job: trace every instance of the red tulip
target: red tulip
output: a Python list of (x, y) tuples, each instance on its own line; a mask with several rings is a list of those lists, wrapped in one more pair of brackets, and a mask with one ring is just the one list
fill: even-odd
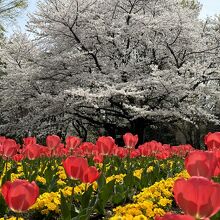
[(85, 156), (89, 156), (94, 154), (94, 152), (92, 151), (96, 150), (96, 145), (90, 142), (83, 142), (85, 143), (81, 143), (83, 144), (79, 147), (82, 151)]
[(17, 153), (19, 149), (20, 145), (19, 145), (12, 139), (5, 139), (5, 141), (4, 141), (0, 150), (1, 150), (0, 155), (1, 153), (3, 157), (10, 158), (17, 154)]
[(210, 179), (214, 176), (214, 174), (217, 164), (217, 159), (214, 153), (212, 152), (198, 151), (194, 151), (189, 154), (185, 160), (185, 167), (188, 173), (192, 176), (202, 176), (207, 178)]
[(29, 209), (36, 201), (39, 194), (39, 189), (35, 182), (34, 181), (30, 183), (26, 180), (20, 180), (18, 179), (13, 182), (8, 181), (3, 184), (1, 192), (7, 204), (11, 210), (18, 212), (23, 212)]
[(192, 216), (186, 215), (174, 214), (170, 213), (166, 213), (163, 217), (157, 216), (156, 215), (155, 220), (195, 220)]
[(0, 136), (0, 155), (2, 155), (3, 151), (3, 144), (6, 140), (6, 137), (4, 136)]
[(192, 216), (197, 219), (203, 219), (208, 218), (212, 216), (217, 213), (220, 209), (220, 184), (212, 182), (206, 178), (202, 177), (191, 177), (190, 179), (186, 180), (182, 178), (177, 180), (174, 185), (174, 197), (179, 207), (183, 210), (185, 214)]
[(130, 133), (127, 133), (123, 135), (123, 139), (126, 147), (129, 148), (135, 148), (136, 145), (138, 141), (138, 135), (134, 135)]
[(23, 138), (24, 147), (25, 146), (26, 146), (30, 144), (36, 144), (37, 143), (36, 138), (37, 137), (26, 137), (28, 138)]
[(19, 162), (23, 160), (24, 159), (24, 155), (22, 154), (17, 154), (13, 156), (12, 159), (17, 162)]
[(129, 153), (127, 148), (121, 147), (116, 147), (118, 148), (114, 148), (114, 155), (115, 155), (122, 159), (123, 158), (125, 158), (128, 154)]
[(81, 182), (88, 183), (92, 183), (98, 179), (100, 175), (100, 174), (96, 168), (97, 167), (91, 166), (89, 167), (85, 170), (85, 171), (81, 180), (83, 181)]
[(82, 180), (85, 170), (87, 170), (88, 166), (88, 163), (86, 159), (84, 158), (79, 158), (71, 156), (67, 158), (63, 161), (63, 165), (68, 177)]
[(217, 163), (218, 163), (216, 167), (214, 172), (214, 176), (219, 176), (220, 174), (220, 150), (216, 150), (215, 152), (214, 150), (214, 153), (217, 159)]
[(62, 147), (58, 147), (55, 151), (55, 156), (59, 157), (68, 156), (69, 154), (69, 150), (68, 149), (61, 146)]
[(111, 154), (112, 150), (113, 149), (115, 145), (115, 141), (112, 137), (108, 136), (107, 137), (103, 136), (101, 137), (99, 137), (96, 143), (96, 146), (99, 153), (103, 155), (107, 155)]
[(57, 148), (57, 147), (61, 147), (59, 146), (64, 144), (61, 144), (61, 140), (59, 136), (55, 135), (49, 135), (48, 137), (47, 135), (46, 142), (46, 143), (49, 149), (53, 150)]
[(76, 148), (80, 145), (81, 141), (81, 139), (77, 137), (73, 136), (67, 136), (66, 139), (66, 148), (70, 150), (72, 150)]
[(43, 146), (36, 144), (30, 144), (25, 147), (23, 152), (26, 157), (30, 160), (33, 160), (40, 157), (41, 153), (41, 147)]
[(172, 146), (171, 149), (171, 154), (174, 155), (182, 157), (185, 157), (187, 154), (188, 153), (195, 150), (191, 145), (187, 144), (186, 145)]
[(210, 132), (205, 136), (204, 141), (207, 146), (208, 150), (211, 150), (220, 149), (220, 132), (218, 132), (212, 133)]
[(160, 152), (155, 155), (155, 156), (158, 160), (165, 159), (169, 158), (170, 156), (171, 155), (169, 150), (164, 150)]
[(215, 170), (214, 175), (216, 177), (220, 175), (220, 167), (218, 165)]
[(83, 150), (79, 147), (80, 148), (76, 148), (71, 154), (72, 156), (79, 157), (84, 157), (86, 155)]
[(154, 156), (158, 153), (162, 152), (164, 149), (163, 145), (159, 142), (152, 140), (154, 141), (147, 142), (139, 146), (138, 148), (142, 156)]
[(51, 149), (47, 148), (49, 147), (41, 146), (40, 149), (40, 156), (43, 157), (50, 157), (51, 155)]
[(94, 163), (102, 163), (104, 158), (103, 159), (103, 155), (100, 155), (98, 154), (94, 156), (93, 159)]
[(130, 153), (130, 158), (135, 158), (140, 156), (140, 150), (138, 149), (134, 149), (136, 150), (132, 150)]

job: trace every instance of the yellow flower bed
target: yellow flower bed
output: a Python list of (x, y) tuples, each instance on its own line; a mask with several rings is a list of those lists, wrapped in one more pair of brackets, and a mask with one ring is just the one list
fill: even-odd
[[(36, 202), (31, 208), (33, 210), (38, 210), (42, 213), (41, 214), (47, 215), (50, 212), (60, 213), (60, 208), (59, 206), (61, 202), (61, 191), (65, 197), (68, 197), (72, 195), (72, 193), (73, 187), (67, 186), (62, 189), (58, 189), (60, 190), (57, 192), (49, 192), (51, 193), (46, 192), (39, 196)], [(117, 175), (113, 175), (109, 177), (105, 178), (107, 183), (115, 179), (117, 183), (118, 182), (123, 182), (123, 178), (125, 177), (125, 174), (121, 174)], [(85, 188), (89, 186), (84, 183), (74, 187), (74, 194), (81, 194), (86, 190), (87, 189)], [(95, 191), (97, 188), (97, 181), (92, 184)]]
[(182, 171), (182, 172), (178, 174), (173, 178), (169, 178), (165, 180), (162, 179), (161, 181), (157, 182), (151, 186), (143, 189), (142, 192), (137, 195), (133, 196), (134, 203), (125, 205), (126, 206), (119, 206), (117, 207), (113, 210), (115, 214), (114, 216), (109, 219), (111, 220), (130, 219), (134, 220), (135, 219), (152, 219), (157, 215), (161, 216), (165, 214), (166, 212), (171, 206), (173, 199), (173, 195), (172, 191), (175, 180), (179, 178), (180, 177), (189, 178), (189, 176), (187, 172), (186, 171)]
[[(162, 180), (147, 188), (144, 188), (141, 193), (133, 197), (134, 203), (132, 204), (128, 204), (125, 206), (120, 206), (114, 209), (115, 215), (109, 219), (113, 220), (119, 219), (126, 220), (132, 219), (137, 220), (141, 220), (152, 219), (156, 215), (164, 215), (167, 209), (171, 206), (172, 200), (172, 188), (175, 180), (180, 176), (187, 176), (185, 171), (177, 175), (173, 178), (169, 178), (165, 180)], [(46, 192), (40, 195), (34, 205), (29, 209), (40, 211), (42, 215), (46, 215), (52, 212), (59, 214), (60, 213), (61, 191), (65, 197), (70, 197), (72, 193), (77, 194), (81, 194), (85, 191), (89, 184), (80, 184), (74, 187), (68, 186), (68, 179), (64, 169), (62, 165), (58, 166), (58, 170), (57, 174), (59, 178), (57, 183), (60, 188), (57, 192)], [(17, 163), (17, 172), (11, 174), (11, 179), (12, 181), (18, 178), (23, 178), (24, 174), (23, 172), (23, 168), (21, 163)], [(127, 174), (117, 174), (106, 178), (107, 183), (115, 179), (117, 183), (123, 184), (124, 178)], [(138, 169), (133, 172), (134, 176), (140, 179), (143, 173), (143, 169)], [(44, 185), (46, 184), (46, 179), (41, 176), (37, 176), (36, 181)], [(169, 160), (167, 165), (161, 164), (162, 169), (168, 166), (172, 167), (172, 160), (170, 163)], [(155, 167), (149, 166), (147, 169), (147, 173), (153, 172)], [(98, 187), (97, 182), (95, 182), (92, 184), (95, 191)], [(10, 169), (11, 165), (9, 162), (7, 169)]]

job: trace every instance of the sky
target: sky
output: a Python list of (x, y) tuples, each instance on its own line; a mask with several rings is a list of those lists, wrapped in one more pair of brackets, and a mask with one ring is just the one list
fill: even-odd
[[(25, 24), (27, 23), (28, 17), (28, 13), (31, 13), (35, 11), (37, 7), (37, 6), (36, 2), (39, 0), (29, 0), (29, 5), (27, 9), (17, 18), (16, 22), (13, 22), (13, 24), (9, 24), (6, 28), (9, 36), (18, 26), (22, 31), (25, 30)], [(205, 18), (207, 16), (212, 16), (216, 14), (220, 14), (220, 0), (199, 0), (199, 1), (203, 6), (200, 16), (201, 18)]]
[(220, 0), (199, 0), (199, 1), (203, 6), (200, 16), (201, 18), (205, 18), (207, 16), (212, 16), (216, 14), (220, 14)]
[(7, 34), (11, 35), (10, 34), (14, 31), (12, 30), (17, 30), (15, 29), (20, 28), (22, 31), (25, 30), (25, 26), (28, 20), (28, 15), (29, 13), (33, 13), (36, 10), (37, 6), (37, 1), (39, 0), (28, 0), (28, 7), (24, 10), (23, 11), (17, 18), (16, 21), (10, 22), (6, 28)]

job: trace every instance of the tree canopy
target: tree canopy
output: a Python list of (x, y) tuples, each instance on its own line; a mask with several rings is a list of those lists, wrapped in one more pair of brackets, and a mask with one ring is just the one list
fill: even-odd
[(7, 66), (7, 75), (1, 82), (1, 110), (2, 123), (1, 128), (3, 132), (21, 133), (25, 131), (48, 133), (59, 131), (65, 133), (70, 125), (76, 127), (80, 125), (84, 128), (83, 124), (112, 131), (125, 127), (130, 130), (139, 128), (141, 133), (148, 126), (155, 126), (163, 123), (175, 129), (181, 124), (194, 125), (195, 129), (202, 123), (219, 123), (219, 67), (219, 20), (215, 18), (203, 21), (198, 18), (201, 6), (194, 1), (166, 0), (73, 0), (48, 0), (39, 2), (38, 11), (31, 17), (28, 28), (36, 39), (32, 42), (27, 36), (18, 33), (8, 40), (2, 52)]

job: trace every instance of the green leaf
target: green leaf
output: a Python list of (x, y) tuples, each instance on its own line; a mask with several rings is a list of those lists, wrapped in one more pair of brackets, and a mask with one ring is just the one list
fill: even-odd
[[(10, 181), (11, 177), (12, 172), (13, 174), (13, 169), (7, 169), (7, 170), (5, 174), (2, 179), (2, 186), (6, 181)], [(4, 165), (7, 166), (7, 163)]]
[(105, 185), (101, 194), (101, 198), (104, 204), (105, 205), (111, 196), (112, 196), (114, 188), (115, 183), (115, 179), (109, 182)]
[(91, 214), (92, 210), (90, 209), (86, 209), (88, 208), (81, 210), (79, 214), (75, 217), (74, 217), (70, 220), (89, 220), (89, 218)]
[(104, 175), (103, 176), (103, 172), (98, 179), (97, 181), (98, 185), (98, 189), (101, 190), (106, 184), (106, 179)]
[(220, 218), (220, 212), (216, 213), (213, 217), (212, 215), (211, 220), (219, 220)]
[(57, 171), (56, 169), (52, 169), (52, 166), (50, 165), (48, 165), (47, 169), (46, 169), (44, 174), (46, 181), (46, 185), (48, 192), (54, 191), (58, 190), (57, 185), (58, 176), (57, 173), (56, 175)]
[(87, 192), (84, 192), (80, 199), (81, 201), (82, 208), (86, 208), (90, 205), (89, 204), (93, 191), (93, 185), (90, 185), (86, 191)]
[(63, 220), (71, 220), (71, 202), (68, 202), (68, 199), (64, 197), (63, 193), (61, 191), (61, 206), (60, 204), (61, 208), (61, 216)]
[(114, 195), (113, 194), (112, 201), (114, 205), (117, 205), (122, 204), (125, 200), (126, 198), (125, 193), (118, 193)]
[(51, 182), (49, 181), (51, 181), (53, 177), (53, 173), (51, 169), (51, 165), (48, 165), (47, 169), (46, 169), (44, 174), (45, 176), (46, 182), (49, 183)]
[(111, 181), (104, 186), (103, 187), (98, 196), (98, 200), (96, 208), (97, 208), (100, 214), (104, 214), (104, 209), (106, 205), (106, 204), (110, 199), (110, 198), (113, 194), (114, 190), (115, 180), (113, 180)]
[(7, 206), (4, 199), (2, 195), (0, 195), (0, 208), (1, 206), (0, 211), (0, 216), (4, 216), (6, 212), (7, 208)]
[(133, 186), (133, 177), (134, 179), (133, 173), (131, 173), (127, 174), (124, 178), (124, 184), (127, 186)]

